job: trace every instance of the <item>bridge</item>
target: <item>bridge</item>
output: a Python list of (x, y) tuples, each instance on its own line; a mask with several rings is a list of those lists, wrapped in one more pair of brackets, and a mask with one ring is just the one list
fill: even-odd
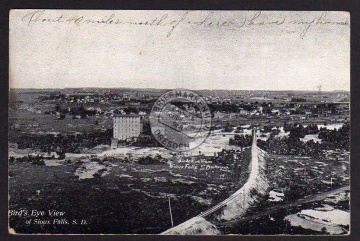
[(238, 219), (245, 215), (246, 211), (260, 201), (259, 197), (266, 194), (269, 186), (265, 173), (265, 152), (256, 146), (256, 128), (252, 132), (251, 160), (249, 166), (250, 170), (250, 174), (246, 183), (228, 198), (211, 208), (201, 213), (193, 218), (170, 229), (160, 234), (168, 234), (172, 235), (183, 234), (187, 235), (198, 234), (220, 234), (220, 232), (215, 224), (208, 220), (215, 220), (218, 225), (218, 223), (227, 222)]

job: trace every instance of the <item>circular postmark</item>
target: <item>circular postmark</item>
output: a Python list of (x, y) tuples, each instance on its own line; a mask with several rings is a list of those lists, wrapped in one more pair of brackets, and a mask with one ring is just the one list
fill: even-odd
[(167, 149), (182, 152), (191, 150), (201, 145), (210, 133), (211, 125), (211, 113), (209, 107), (201, 96), (191, 91), (183, 89), (177, 89), (166, 92), (157, 99), (152, 108), (150, 115), (150, 121), (151, 131), (156, 140)]

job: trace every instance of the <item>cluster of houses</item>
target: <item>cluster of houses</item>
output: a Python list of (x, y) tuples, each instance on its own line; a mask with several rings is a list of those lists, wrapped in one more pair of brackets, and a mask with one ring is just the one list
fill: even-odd
[(213, 113), (213, 119), (235, 119), (240, 117), (257, 116), (274, 116), (272, 117), (280, 116), (289, 117), (292, 119), (303, 119), (319, 117), (326, 117), (337, 116), (338, 121), (346, 121), (350, 113), (349, 107), (349, 103), (343, 103), (327, 104), (305, 103), (272, 103), (264, 107), (263, 105), (252, 103), (248, 103), (247, 105), (251, 105), (250, 108), (247, 106), (246, 108), (242, 107), (238, 107), (238, 111), (230, 113), (229, 112), (217, 111)]

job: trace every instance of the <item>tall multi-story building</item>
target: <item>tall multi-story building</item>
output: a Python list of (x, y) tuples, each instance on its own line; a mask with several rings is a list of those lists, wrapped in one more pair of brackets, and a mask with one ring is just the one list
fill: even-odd
[(141, 126), (141, 120), (139, 115), (136, 115), (132, 114), (130, 115), (114, 115), (113, 120), (113, 138), (119, 140), (127, 140), (139, 137), (140, 136), (142, 127)]

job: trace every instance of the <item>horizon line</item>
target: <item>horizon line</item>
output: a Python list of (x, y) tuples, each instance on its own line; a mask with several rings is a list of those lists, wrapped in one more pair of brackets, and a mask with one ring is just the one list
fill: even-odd
[[(57, 90), (72, 89), (140, 89), (159, 90), (167, 90), (186, 89), (184, 88), (151, 88), (131, 87), (63, 87), (65, 88), (57, 87), (36, 88), (28, 87), (9, 87), (9, 90), (14, 89), (21, 89), (38, 90), (42, 90), (53, 89)], [(280, 90), (260, 89), (188, 89), (186, 90), (197, 91), (217, 91), (215, 90), (224, 91), (272, 91), (276, 91), (307, 92), (317, 92), (318, 94), (318, 90), (292, 90), (286, 89)], [(349, 92), (352, 90), (343, 90), (339, 89), (337, 90), (322, 90), (321, 93), (326, 92)]]

